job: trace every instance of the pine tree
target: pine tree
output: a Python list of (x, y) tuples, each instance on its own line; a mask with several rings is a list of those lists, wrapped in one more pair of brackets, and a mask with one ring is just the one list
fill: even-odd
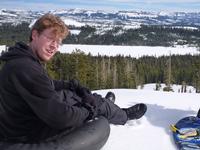
[(114, 59), (113, 66), (113, 88), (117, 88), (118, 86), (118, 81), (117, 78), (118, 80), (117, 69), (117, 61), (118, 60)]

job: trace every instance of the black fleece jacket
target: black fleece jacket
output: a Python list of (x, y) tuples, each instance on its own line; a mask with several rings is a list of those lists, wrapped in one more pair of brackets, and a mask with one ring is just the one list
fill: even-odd
[(85, 121), (89, 114), (89, 112), (86, 108), (77, 106), (70, 106), (67, 102), (74, 98), (72, 93), (71, 96), (67, 96), (67, 100), (63, 102), (62, 98), (57, 90), (62, 88), (62, 82), (56, 81), (51, 80), (48, 76), (39, 60), (33, 53), (29, 46), (23, 43), (16, 43), (15, 46), (10, 48), (8, 52), (4, 53), (0, 58), (0, 60), (6, 61), (4, 65), (0, 72), (0, 137), (10, 138), (21, 137), (26, 137), (28, 138), (34, 136), (46, 128), (58, 130), (62, 130), (66, 128), (75, 127), (81, 125)]

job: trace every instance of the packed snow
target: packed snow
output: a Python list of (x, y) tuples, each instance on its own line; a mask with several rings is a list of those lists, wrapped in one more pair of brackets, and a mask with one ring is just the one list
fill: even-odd
[(194, 93), (194, 89), (191, 87), (187, 87), (193, 92), (184, 93), (180, 93), (176, 91), (181, 87), (173, 85), (174, 92), (155, 91), (155, 84), (149, 84), (145, 85), (143, 89), (109, 89), (94, 91), (105, 96), (108, 91), (114, 92), (116, 96), (116, 104), (124, 108), (129, 107), (138, 103), (143, 103), (147, 104), (148, 109), (145, 115), (141, 119), (137, 120), (132, 120), (128, 121), (125, 125), (111, 125), (111, 130), (109, 138), (107, 142), (101, 150), (161, 150), (177, 150), (172, 137), (172, 133), (169, 128), (169, 124), (174, 124), (180, 119), (187, 116), (196, 116), (198, 110), (200, 106), (200, 94)]
[(144, 56), (153, 56), (157, 57), (165, 55), (165, 56), (172, 55), (184, 55), (188, 54), (195, 55), (200, 54), (200, 50), (199, 52), (196, 47), (182, 46), (171, 47), (151, 46), (126, 46), (106, 45), (88, 45), (70, 44), (65, 44), (59, 48), (59, 51), (62, 53), (71, 53), (76, 50), (80, 50), (87, 54), (91, 54), (94, 56), (100, 55), (113, 56), (121, 55), (125, 56), (129, 56), (137, 58)]

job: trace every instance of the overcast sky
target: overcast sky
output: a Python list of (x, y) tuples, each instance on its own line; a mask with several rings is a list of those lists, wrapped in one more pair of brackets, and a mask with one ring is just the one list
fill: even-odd
[(0, 9), (6, 8), (7, 9), (15, 9), (36, 10), (41, 10), (45, 11), (58, 9), (79, 8), (91, 9), (100, 10), (127, 10), (148, 11), (181, 11), (192, 12), (190, 11), (200, 12), (200, 0), (0, 0)]

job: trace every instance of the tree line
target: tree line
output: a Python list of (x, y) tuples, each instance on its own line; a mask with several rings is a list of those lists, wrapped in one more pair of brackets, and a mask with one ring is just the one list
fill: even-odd
[[(158, 58), (150, 56), (145, 56), (137, 59), (132, 57), (128, 56), (119, 55), (114, 57), (112, 56), (93, 56), (90, 54), (86, 54), (79, 50), (77, 50), (70, 54), (58, 52), (52, 60), (48, 62), (45, 66), (50, 77), (54, 79), (61, 80), (66, 80), (75, 79), (79, 80), (81, 84), (90, 88), (93, 90), (97, 89), (118, 88), (135, 88), (138, 86), (142, 86), (147, 83), (158, 83), (157, 87), (161, 83), (165, 83), (167, 88), (171, 84), (191, 85), (195, 87), (198, 94), (200, 91), (200, 55), (195, 56), (189, 55), (180, 56), (182, 55), (163, 56)], [(0, 69), (3, 65), (3, 62), (0, 62)]]
[(164, 46), (185, 45), (189, 45), (196, 46), (200, 47), (199, 42), (200, 44), (200, 29), (195, 30), (191, 30), (180, 28), (175, 28), (171, 26), (148, 26), (142, 25), (141, 28), (135, 29), (123, 29), (123, 27), (114, 27), (111, 29), (106, 31), (102, 31), (102, 33), (99, 33), (98, 29), (93, 27), (87, 26), (81, 27), (80, 30), (81, 31), (79, 35), (75, 35), (71, 34), (70, 35), (64, 42), (66, 43), (83, 44), (88, 44), (109, 45), (111, 44), (116, 45), (134, 45), (139, 46), (137, 45), (150, 46)]
[(11, 46), (15, 44), (15, 42), (19, 41), (23, 41), (27, 43), (29, 40), (29, 36), (28, 38), (30, 31), (29, 24), (27, 23), (17, 24), (19, 25), (14, 26), (9, 23), (4, 23), (4, 24), (0, 26), (0, 45), (4, 45)]
[[(56, 54), (54, 58), (49, 62), (46, 65), (49, 75), (53, 78), (60, 80), (78, 79), (82, 84), (92, 89), (119, 88), (135, 88), (140, 85), (141, 86), (147, 83), (165, 83), (166, 85), (171, 84), (182, 84), (194, 86), (196, 88), (196, 92), (200, 92), (200, 56), (184, 55), (185, 56), (174, 55), (170, 56), (154, 57), (147, 56), (136, 59), (129, 56), (125, 56), (119, 55), (115, 57), (101, 56), (93, 56), (89, 54), (87, 56), (83, 51), (77, 50), (71, 54), (66, 54), (60, 53)], [(171, 70), (169, 73), (169, 60), (171, 60)], [(170, 78), (168, 77), (170, 72)]]

